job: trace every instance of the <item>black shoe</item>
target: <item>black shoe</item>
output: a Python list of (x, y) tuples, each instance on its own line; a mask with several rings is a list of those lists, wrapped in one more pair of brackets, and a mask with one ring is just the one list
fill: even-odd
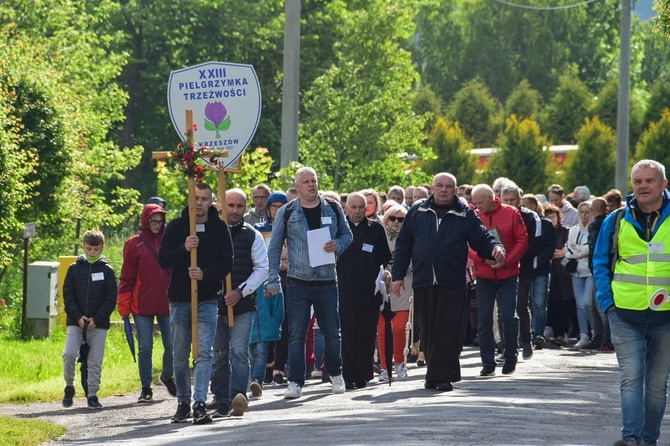
[(176, 412), (173, 416), (171, 420), (172, 423), (178, 423), (186, 421), (191, 415), (191, 410), (189, 404), (185, 402), (178, 402), (178, 407)]
[(345, 389), (347, 390), (351, 390), (355, 389), (355, 386), (353, 382), (351, 382), (345, 381)]
[(426, 364), (425, 360), (417, 360), (417, 367), (422, 367), (426, 366)]
[(153, 393), (151, 387), (143, 387), (141, 393), (141, 394), (138, 399), (138, 403), (143, 403), (152, 401)]
[(206, 408), (209, 409), (218, 409), (220, 406), (220, 404), (217, 399), (215, 395), (211, 401), (206, 403)]
[(212, 414), (212, 418), (225, 418), (230, 417), (230, 410), (228, 406), (223, 403), (221, 403), (220, 405), (219, 403), (217, 410)]
[(322, 383), (331, 383), (331, 381), (329, 373), (324, 369), (324, 370), (322, 373)]
[(504, 375), (509, 375), (514, 373), (515, 371), (517, 361), (515, 360), (506, 360), (503, 366), (502, 373)]
[(355, 388), (360, 389), (365, 388), (367, 385), (367, 381), (359, 381), (361, 382), (356, 382), (352, 384), (355, 386)]
[(480, 373), (480, 377), (492, 377), (496, 374), (494, 366), (485, 366), (481, 369)]
[(535, 339), (535, 349), (537, 350), (541, 350), (545, 347), (546, 343), (546, 342), (544, 338), (545, 337), (539, 336)]
[(212, 418), (206, 411), (205, 402), (198, 402), (193, 405), (193, 424), (206, 424), (212, 422)]
[(277, 385), (285, 385), (286, 383), (286, 381), (284, 375), (280, 373), (276, 373), (273, 378), (273, 382)]
[(73, 404), (73, 398), (76, 392), (74, 387), (72, 386), (66, 386), (64, 390), (64, 396), (62, 402), (63, 407), (70, 408)]
[(102, 409), (103, 407), (99, 401), (97, 396), (92, 396), (87, 398), (87, 402), (89, 410), (90, 409)]
[(449, 382), (439, 382), (441, 383), (437, 384), (437, 390), (440, 391), (452, 391), (453, 389), (453, 385)]
[(171, 396), (176, 397), (177, 395), (177, 391), (176, 384), (173, 378), (172, 377), (168, 378), (161, 376), (159, 379), (163, 384), (166, 388)]
[(429, 390), (433, 390), (438, 388), (438, 382), (434, 381), (430, 381), (426, 380), (424, 384), (424, 388)]

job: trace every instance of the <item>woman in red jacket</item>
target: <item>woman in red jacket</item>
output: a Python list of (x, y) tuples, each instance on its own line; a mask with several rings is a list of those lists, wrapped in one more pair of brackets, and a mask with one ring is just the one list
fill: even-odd
[(169, 273), (160, 267), (158, 261), (158, 253), (165, 229), (165, 210), (157, 204), (147, 204), (142, 212), (140, 233), (130, 238), (124, 245), (124, 260), (121, 273), (118, 300), (118, 311), (123, 318), (132, 313), (136, 328), (139, 347), (139, 370), (142, 389), (138, 402), (147, 402), (152, 400), (153, 395), (152, 388), (153, 370), (152, 357), (154, 316), (158, 323), (164, 348), (162, 371), (160, 379), (171, 395), (176, 396), (176, 388), (173, 376), (172, 343), (167, 292), (170, 278)]

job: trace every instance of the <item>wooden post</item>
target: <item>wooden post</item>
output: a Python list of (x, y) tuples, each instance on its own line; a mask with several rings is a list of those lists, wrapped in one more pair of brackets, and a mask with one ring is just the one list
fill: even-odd
[[(192, 322), (192, 355), (194, 362), (198, 357), (198, 281), (192, 277), (191, 282), (191, 300)], [(195, 190), (195, 178), (189, 175), (188, 180), (188, 198), (189, 220), (190, 235), (193, 236), (197, 235), (196, 230), (196, 213)], [(190, 146), (194, 144), (193, 110), (188, 109), (186, 112), (186, 117), (187, 139), (186, 144)], [(190, 267), (197, 267), (197, 248), (193, 248), (190, 252)]]
[[(221, 207), (221, 215), (223, 220), (227, 223), (227, 215), (226, 211), (227, 207), (226, 195), (227, 185), (226, 187), (227, 177), (227, 173), (222, 169), (218, 169), (218, 185), (217, 190)], [(232, 306), (227, 306), (228, 324), (229, 328), (234, 326), (234, 314)], [(226, 289), (228, 292), (232, 291), (231, 273), (226, 276)]]

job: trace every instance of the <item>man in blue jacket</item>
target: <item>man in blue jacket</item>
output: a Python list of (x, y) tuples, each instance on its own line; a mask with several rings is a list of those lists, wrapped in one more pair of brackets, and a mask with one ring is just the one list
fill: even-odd
[[(352, 234), (339, 202), (325, 198), (318, 193), (318, 182), (316, 172), (311, 167), (303, 167), (296, 172), (295, 181), (298, 197), (280, 209), (277, 213), (268, 249), (269, 267), (268, 281), (265, 288), (265, 295), (274, 295), (281, 291), (279, 274), (282, 248), (286, 239), (288, 254), (287, 282), (288, 286), (287, 300), (289, 327), (289, 385), (283, 397), (289, 399), (300, 398), (305, 379), (305, 349), (306, 335), (310, 319), (310, 307), (314, 305), (314, 311), (320, 328), (324, 336), (325, 367), (332, 380), (332, 390), (334, 394), (345, 393), (345, 384), (342, 374), (342, 365), (340, 323), (338, 312), (338, 291), (335, 262), (316, 266), (311, 265), (309, 251), (323, 251), (340, 256), (352, 241)], [(307, 232), (327, 227), (330, 240), (322, 246), (308, 246)]]
[(393, 291), (399, 296), (404, 288), (404, 279), (411, 261), (413, 268), (414, 309), (419, 318), (422, 348), (426, 357), (427, 366), (425, 388), (446, 391), (454, 390), (452, 383), (461, 380), (459, 355), (461, 350), (464, 318), (466, 307), (466, 267), (468, 259), (468, 243), (482, 258), (504, 262), (506, 250), (486, 229), (475, 213), (456, 196), (456, 178), (448, 173), (438, 173), (433, 180), (433, 194), (420, 204), (413, 207), (408, 213), (397, 240), (392, 265)]
[(667, 399), (667, 384), (670, 368), (670, 306), (668, 298), (670, 287), (670, 202), (664, 165), (652, 160), (641, 160), (631, 170), (633, 193), (624, 209), (614, 212), (604, 221), (596, 243), (593, 261), (598, 303), (609, 319), (612, 339), (621, 372), (620, 390), (622, 425), (621, 438), (614, 446), (657, 444)]

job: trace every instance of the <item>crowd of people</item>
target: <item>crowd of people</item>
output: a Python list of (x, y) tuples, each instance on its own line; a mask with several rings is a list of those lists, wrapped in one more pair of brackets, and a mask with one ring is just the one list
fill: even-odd
[[(133, 316), (139, 345), (140, 403), (152, 400), (153, 323), (156, 318), (165, 350), (159, 379), (179, 403), (171, 422), (209, 423), (213, 417), (243, 416), (251, 398), (260, 398), (265, 385), (285, 385), (285, 399), (301, 398), (306, 379), (319, 379), (332, 383), (332, 394), (365, 387), (372, 381), (405, 380), (409, 361), (425, 367), (425, 389), (450, 392), (461, 378), (459, 357), (465, 346), (479, 347), (482, 378), (495, 376), (500, 363), (502, 376), (516, 372), (519, 352), (525, 361), (542, 348), (574, 348), (616, 354), (621, 370), (622, 439), (616, 445), (653, 445), (657, 443), (666, 402), (670, 352), (663, 344), (670, 335), (670, 233), (667, 221), (670, 200), (664, 166), (653, 160), (642, 160), (631, 169), (632, 194), (626, 197), (614, 188), (601, 197), (593, 197), (587, 186), (578, 186), (568, 195), (558, 183), (537, 194), (525, 193), (511, 178), (497, 178), (492, 184), (460, 185), (450, 173), (438, 173), (431, 184), (390, 188), (387, 193), (369, 189), (342, 194), (320, 191), (317, 172), (307, 166), (296, 171), (294, 187), (283, 193), (261, 184), (253, 188), (250, 201), (242, 189), (228, 190), (220, 212), (214, 207), (211, 187), (199, 182), (196, 191), (196, 235), (190, 235), (188, 207), (175, 221), (165, 222), (165, 202), (157, 199), (143, 207), (141, 232), (127, 241), (118, 290), (115, 275), (101, 254), (105, 236), (92, 230), (84, 236), (85, 253), (67, 272), (64, 294), (69, 329), (64, 356), (65, 382), (64, 407), (73, 405), (75, 364), (83, 339), (90, 344), (87, 399), (89, 408), (102, 408), (97, 398), (106, 331), (115, 302), (122, 317)], [(191, 387), (191, 282), (198, 282), (198, 343)], [(207, 403), (208, 387), (215, 398)]]

